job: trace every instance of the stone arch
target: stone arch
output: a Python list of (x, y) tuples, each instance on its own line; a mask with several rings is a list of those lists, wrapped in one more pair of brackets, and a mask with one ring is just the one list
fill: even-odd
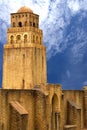
[(21, 35), (17, 35), (16, 38), (16, 43), (20, 43), (18, 42), (21, 41)]
[(27, 34), (25, 34), (24, 37), (24, 43), (28, 42), (27, 41)]
[(10, 37), (10, 43), (13, 44), (14, 42), (14, 36), (12, 34)]
[(36, 42), (38, 42), (38, 36), (36, 36)]
[(19, 22), (18, 25), (20, 27), (22, 27), (22, 22)]
[(56, 94), (54, 94), (52, 98), (52, 109), (55, 111), (59, 110), (58, 109), (58, 98)]
[(52, 98), (52, 107), (51, 120), (51, 130), (59, 130), (59, 118), (58, 105), (58, 97), (55, 93)]

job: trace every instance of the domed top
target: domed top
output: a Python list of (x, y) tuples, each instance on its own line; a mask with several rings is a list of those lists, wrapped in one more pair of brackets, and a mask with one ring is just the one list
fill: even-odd
[(17, 12), (17, 13), (21, 13), (26, 12), (33, 13), (33, 11), (29, 8), (25, 6), (21, 7)]

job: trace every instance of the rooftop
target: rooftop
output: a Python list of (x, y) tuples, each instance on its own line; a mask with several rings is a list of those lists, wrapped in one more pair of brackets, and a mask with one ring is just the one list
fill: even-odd
[(33, 13), (33, 11), (28, 7), (24, 6), (20, 8), (17, 12), (18, 13), (22, 13), (26, 12)]

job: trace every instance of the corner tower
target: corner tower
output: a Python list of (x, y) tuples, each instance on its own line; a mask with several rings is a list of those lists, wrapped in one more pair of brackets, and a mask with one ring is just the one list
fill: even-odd
[(17, 13), (12, 13), (11, 16), (11, 26), (12, 27), (8, 28), (7, 35), (7, 44), (5, 44), (4, 49), (4, 56), (3, 63), (4, 61), (3, 68), (3, 83), (2, 85), (4, 89), (30, 89), (34, 87), (36, 85), (46, 84), (47, 80), (46, 75), (46, 50), (45, 46), (42, 45), (43, 38), (43, 34), (41, 29), (39, 29), (39, 17), (36, 13), (35, 15), (32, 10), (24, 6), (19, 9)]

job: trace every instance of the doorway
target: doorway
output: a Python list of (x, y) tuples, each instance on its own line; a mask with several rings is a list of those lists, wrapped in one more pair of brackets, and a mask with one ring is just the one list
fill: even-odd
[(58, 98), (56, 94), (55, 93), (52, 99), (52, 108), (51, 121), (51, 130), (59, 130), (59, 119), (58, 106)]

